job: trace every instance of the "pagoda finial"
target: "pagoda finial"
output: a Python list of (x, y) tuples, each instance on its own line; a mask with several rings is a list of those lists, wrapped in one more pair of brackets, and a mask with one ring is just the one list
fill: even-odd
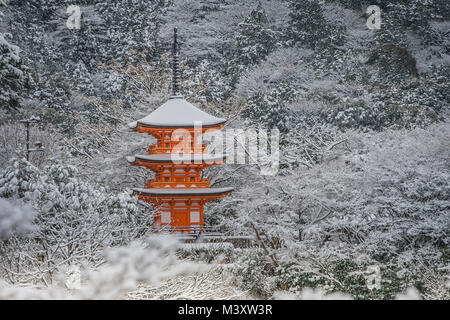
[(180, 76), (179, 63), (178, 48), (177, 33), (177, 29), (175, 26), (174, 31), (174, 38), (172, 51), (173, 57), (172, 65), (173, 71), (172, 95), (173, 97), (177, 97), (181, 96), (180, 91)]

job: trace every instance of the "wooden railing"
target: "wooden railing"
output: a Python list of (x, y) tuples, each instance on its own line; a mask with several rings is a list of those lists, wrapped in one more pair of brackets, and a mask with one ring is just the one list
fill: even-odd
[[(230, 236), (220, 232), (219, 231), (220, 226), (199, 226), (175, 227), (165, 226), (160, 228), (154, 228), (155, 233), (168, 233), (176, 235), (180, 240), (186, 243), (202, 242), (207, 243), (213, 243), (228, 242), (233, 244), (237, 248), (246, 248), (251, 247), (256, 245), (254, 236)], [(200, 231), (202, 231), (202, 236), (198, 237)]]
[(158, 228), (153, 228), (154, 233), (180, 233), (197, 235), (200, 231), (204, 234), (218, 233), (218, 227), (214, 226), (178, 226), (174, 227), (174, 226), (165, 225)]

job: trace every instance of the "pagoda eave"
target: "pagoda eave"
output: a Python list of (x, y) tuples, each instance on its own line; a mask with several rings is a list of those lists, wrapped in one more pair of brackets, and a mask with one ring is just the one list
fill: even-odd
[(206, 196), (215, 195), (230, 194), (235, 188), (197, 188), (191, 189), (185, 188), (187, 189), (181, 188), (154, 188), (150, 189), (134, 188), (133, 192), (140, 195), (153, 196)]
[(136, 166), (140, 166), (167, 165), (201, 165), (206, 167), (210, 165), (215, 165), (222, 164), (226, 161), (227, 157), (226, 155), (211, 156), (207, 156), (203, 155), (199, 157), (195, 155), (191, 155), (178, 157), (179, 156), (169, 155), (136, 155), (133, 157), (126, 157), (127, 161), (132, 165)]
[(134, 194), (139, 194), (137, 195), (147, 197), (170, 198), (178, 197), (182, 196), (197, 197), (205, 198), (203, 197), (211, 197), (215, 198), (229, 195), (235, 188), (177, 188), (158, 188), (146, 189), (136, 188), (132, 190)]
[[(183, 128), (190, 129), (195, 128), (195, 127), (194, 123), (178, 124), (163, 125), (161, 124), (147, 124), (138, 122), (138, 127), (142, 128), (157, 129), (170, 129), (174, 128), (176, 129)], [(218, 127), (223, 125), (226, 121), (225, 119), (224, 121), (215, 123), (205, 123), (201, 122), (202, 127), (205, 128)]]
[[(168, 125), (156, 124), (149, 124), (138, 122), (134, 122), (136, 123), (133, 123), (128, 126), (131, 131), (141, 133), (149, 133), (153, 130), (164, 129), (182, 129), (180, 128), (189, 129), (193, 129), (197, 127), (193, 124), (195, 123), (187, 124), (172, 124)], [(215, 123), (201, 123), (201, 127), (204, 128), (216, 128), (220, 129), (224, 124), (226, 121), (225, 119), (224, 121)]]

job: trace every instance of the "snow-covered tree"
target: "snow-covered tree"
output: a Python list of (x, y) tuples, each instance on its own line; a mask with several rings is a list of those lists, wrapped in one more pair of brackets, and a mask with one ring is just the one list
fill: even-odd
[(52, 299), (124, 299), (134, 296), (134, 292), (141, 286), (162, 286), (169, 281), (181, 277), (189, 278), (193, 276), (201, 277), (205, 272), (208, 276), (208, 267), (202, 264), (179, 260), (176, 255), (176, 251), (179, 247), (178, 241), (172, 237), (162, 236), (151, 236), (141, 241), (135, 241), (126, 246), (115, 248), (109, 248), (104, 251), (104, 263), (98, 267), (94, 267), (81, 264), (72, 270), (77, 270), (74, 275), (78, 278), (76, 287), (68, 286), (70, 279), (64, 268), (55, 271), (55, 284), (48, 287), (43, 286), (35, 287), (17, 287), (6, 284), (0, 282), (0, 299), (33, 299), (37, 300)]
[[(240, 256), (236, 275), (245, 288), (265, 297), (278, 288), (295, 291), (305, 287), (324, 287), (329, 292), (336, 290), (348, 293), (357, 298), (392, 298), (409, 287), (422, 283), (418, 288), (422, 296), (433, 299), (447, 297), (446, 280), (448, 271), (446, 266), (449, 192), (446, 143), (448, 133), (447, 124), (437, 124), (426, 129), (390, 130), (379, 133), (352, 133), (342, 137), (337, 132), (330, 138), (319, 130), (309, 136), (300, 130), (293, 142), (298, 145), (291, 152), (296, 153), (300, 163), (305, 162), (309, 165), (301, 167), (288, 173), (267, 179), (248, 169), (242, 175), (248, 183), (239, 186), (232, 196), (221, 201), (220, 209), (215, 206), (207, 208), (215, 213), (219, 209), (224, 229), (241, 234), (256, 234), (262, 243), (259, 252)], [(374, 264), (379, 268), (380, 285), (375, 288), (367, 285), (371, 268)], [(313, 148), (327, 140), (322, 151)], [(255, 286), (256, 283), (265, 283), (267, 287)]]
[[(0, 108), (5, 109), (14, 109), (18, 108), (20, 104), (20, 100), (23, 95), (22, 91), (26, 84), (26, 77), (24, 65), (20, 55), (20, 51), (19, 47), (11, 43), (11, 34), (0, 32)], [(0, 2), (0, 23), (2, 22), (3, 14), (2, 9), (6, 6), (5, 2), (2, 0)]]
[(272, 129), (277, 128), (281, 131), (286, 132), (293, 124), (293, 116), (291, 111), (288, 106), (291, 101), (295, 99), (296, 93), (288, 84), (281, 84), (269, 92), (259, 92), (247, 99), (248, 107), (243, 111), (244, 116), (254, 123)]
[(33, 230), (33, 226), (32, 222), (36, 212), (29, 207), (23, 207), (1, 198), (0, 199), (0, 239), (3, 240), (8, 239), (11, 235), (19, 233), (25, 233)]
[(262, 60), (276, 47), (277, 39), (277, 33), (267, 27), (268, 20), (266, 12), (260, 1), (257, 7), (245, 18), (243, 22), (239, 23), (239, 33), (236, 38), (237, 48), (237, 62), (246, 67), (252, 66), (257, 64)]
[(344, 29), (342, 25), (337, 24), (335, 25), (327, 21), (324, 15), (324, 10), (326, 10), (322, 1), (314, 0), (294, 0), (289, 2), (291, 11), (290, 16), (290, 30), (291, 36), (295, 43), (315, 49), (322, 50), (331, 49), (342, 44), (343, 42), (343, 36), (342, 36)]
[[(57, 164), (51, 164), (40, 170), (24, 160), (12, 160), (10, 165), (0, 172), (0, 197), (14, 199), (33, 207), (37, 213), (34, 222), (36, 230), (23, 236), (18, 235), (10, 238), (7, 242), (0, 242), (2, 275), (12, 282), (29, 281), (49, 284), (52, 280), (52, 274), (62, 266), (69, 264), (85, 262), (95, 265), (101, 261), (101, 253), (104, 248), (125, 245), (145, 234), (151, 226), (153, 215), (151, 210), (138, 207), (135, 200), (125, 192), (114, 194), (104, 187), (82, 181), (77, 176), (76, 167)], [(40, 268), (40, 272), (35, 271)]]

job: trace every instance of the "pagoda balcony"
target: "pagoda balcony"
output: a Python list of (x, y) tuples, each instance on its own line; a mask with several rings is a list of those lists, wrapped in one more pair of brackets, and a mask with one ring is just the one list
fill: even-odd
[(232, 188), (152, 188), (148, 189), (140, 188), (133, 188), (133, 194), (136, 194), (144, 198), (145, 197), (152, 198), (155, 200), (162, 200), (163, 202), (170, 198), (170, 199), (177, 198), (184, 199), (186, 195), (191, 198), (195, 199), (199, 198), (208, 201), (212, 199), (219, 198), (229, 195), (234, 189)]
[(127, 157), (127, 161), (132, 165), (137, 166), (143, 166), (155, 172), (161, 172), (167, 170), (172, 171), (176, 169), (184, 171), (191, 170), (196, 168), (201, 171), (201, 170), (212, 165), (219, 165), (224, 163), (226, 159), (226, 155), (218, 155), (212, 156), (205, 154), (174, 154), (170, 153), (168, 154), (136, 155), (132, 157)]
[(200, 181), (188, 181), (190, 182), (184, 181), (159, 181), (151, 180), (146, 184), (146, 188), (200, 188), (209, 188), (210, 184), (209, 180), (205, 178), (206, 179), (200, 179)]
[[(173, 148), (179, 144), (179, 142), (174, 142), (176, 143), (169, 143), (161, 145), (157, 144), (152, 145), (147, 149), (147, 153), (151, 155), (162, 154), (169, 154), (173, 152)], [(185, 154), (200, 154), (205, 152), (206, 151), (206, 147), (207, 146), (203, 145), (197, 150), (193, 150), (192, 145), (187, 145), (189, 146), (184, 146), (182, 150), (184, 155)]]

